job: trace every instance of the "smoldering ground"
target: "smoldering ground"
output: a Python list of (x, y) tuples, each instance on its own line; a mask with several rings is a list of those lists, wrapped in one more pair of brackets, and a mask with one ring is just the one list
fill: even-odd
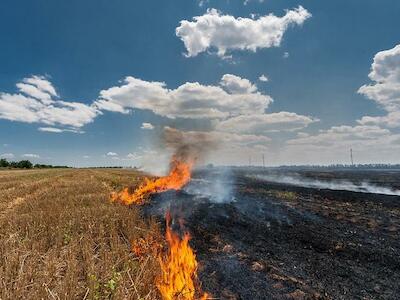
[[(360, 298), (383, 299), (395, 299), (398, 292), (400, 243), (397, 232), (400, 228), (398, 211), (400, 207), (399, 196), (358, 193), (347, 191), (331, 191), (297, 187), (289, 188), (287, 184), (276, 184), (254, 178), (249, 178), (244, 170), (230, 170), (230, 181), (232, 188), (231, 196), (222, 202), (214, 201), (204, 193), (191, 192), (190, 184), (183, 190), (154, 195), (149, 205), (156, 209), (167, 203), (177, 215), (176, 219), (185, 219), (185, 226), (192, 234), (191, 244), (195, 250), (200, 265), (199, 274), (204, 289), (218, 299), (356, 299)], [(218, 173), (218, 168), (195, 171), (191, 184), (197, 185), (196, 181), (206, 184), (211, 173)]]
[(346, 179), (316, 179), (307, 177), (300, 173), (294, 172), (287, 173), (276, 171), (274, 172), (265, 172), (261, 174), (248, 173), (247, 175), (251, 178), (255, 178), (269, 182), (279, 183), (309, 188), (347, 191), (367, 193), (390, 195), (395, 195), (400, 196), (400, 190), (394, 189), (390, 187), (380, 186), (369, 182), (367, 177), (362, 180), (357, 182)]

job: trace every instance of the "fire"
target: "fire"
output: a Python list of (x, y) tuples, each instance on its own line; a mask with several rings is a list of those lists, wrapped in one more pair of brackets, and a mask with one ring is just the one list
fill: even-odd
[(190, 181), (191, 177), (191, 172), (194, 162), (186, 162), (179, 160), (174, 156), (170, 165), (170, 173), (166, 176), (155, 179), (151, 179), (145, 178), (144, 183), (141, 184), (136, 190), (131, 193), (128, 188), (124, 188), (120, 193), (111, 193), (111, 201), (116, 202), (120, 202), (126, 205), (134, 204), (141, 205), (146, 202), (147, 198), (150, 194), (159, 193), (168, 190), (179, 190)]
[[(150, 238), (143, 238), (132, 242), (132, 252), (141, 259), (146, 253), (152, 253), (157, 255), (160, 263), (161, 271), (161, 275), (157, 279), (156, 284), (159, 290), (163, 300), (206, 300), (210, 296), (206, 293), (204, 293), (198, 288), (197, 270), (198, 266), (195, 254), (189, 244), (190, 236), (189, 232), (184, 232), (182, 237), (171, 229), (171, 217), (167, 212), (166, 221), (166, 239), (168, 246), (168, 250), (165, 256), (161, 254), (160, 244)], [(111, 193), (111, 201), (118, 202), (128, 205), (132, 204), (141, 205), (147, 201), (149, 195), (169, 190), (179, 190), (189, 182), (191, 178), (191, 172), (194, 165), (194, 160), (179, 160), (175, 155), (171, 161), (169, 175), (155, 179), (151, 179), (145, 178), (144, 182), (135, 190), (132, 193), (127, 187), (118, 193)]]
[(160, 252), (162, 248), (162, 244), (157, 240), (150, 234), (147, 234), (145, 237), (134, 240), (131, 243), (131, 249), (134, 255), (140, 259), (141, 260), (143, 260), (146, 256), (151, 255), (157, 256)]
[(182, 238), (171, 229), (171, 219), (169, 213), (167, 213), (166, 220), (166, 240), (168, 244), (168, 252), (164, 257), (160, 255), (159, 258), (161, 269), (161, 274), (157, 281), (157, 286), (163, 299), (166, 300), (196, 300), (194, 299), (204, 300), (208, 298), (208, 294), (197, 290), (196, 292), (197, 274), (197, 263), (195, 254), (189, 244), (190, 236), (188, 232), (185, 231)]

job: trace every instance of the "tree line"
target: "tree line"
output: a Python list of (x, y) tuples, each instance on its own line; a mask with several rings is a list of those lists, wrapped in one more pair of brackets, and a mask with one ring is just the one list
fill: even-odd
[(36, 168), (34, 169), (51, 168), (68, 168), (68, 166), (57, 166), (42, 164), (34, 164), (28, 160), (14, 161), (10, 161), (10, 162), (3, 158), (4, 159), (0, 159), (0, 168), (19, 169), (31, 169)]

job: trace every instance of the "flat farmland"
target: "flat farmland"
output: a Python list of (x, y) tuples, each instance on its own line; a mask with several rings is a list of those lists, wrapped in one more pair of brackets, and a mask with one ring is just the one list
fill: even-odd
[(133, 256), (130, 250), (131, 241), (150, 236), (160, 239), (160, 230), (155, 221), (143, 219), (136, 208), (110, 203), (109, 196), (112, 190), (128, 185), (134, 185), (142, 180), (142, 174), (134, 171), (111, 169), (48, 169), (50, 170), (0, 171), (0, 299), (157, 299), (157, 292), (153, 282), (158, 270), (158, 260), (151, 255), (139, 260)]

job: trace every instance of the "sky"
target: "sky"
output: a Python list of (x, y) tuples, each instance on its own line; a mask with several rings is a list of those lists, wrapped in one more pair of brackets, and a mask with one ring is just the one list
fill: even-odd
[(12, 160), (29, 159), (33, 162), (75, 166), (139, 166), (152, 170), (161, 170), (166, 167), (171, 153), (163, 143), (163, 133), (166, 127), (174, 128), (191, 137), (198, 132), (208, 135), (219, 144), (208, 152), (203, 162), (225, 165), (261, 164), (263, 153), (267, 165), (350, 163), (350, 147), (356, 163), (400, 163), (400, 23), (400, 2), (396, 0), (339, 0), (335, 1), (237, 0), (116, 1), (4, 0), (0, 12), (0, 157)]

